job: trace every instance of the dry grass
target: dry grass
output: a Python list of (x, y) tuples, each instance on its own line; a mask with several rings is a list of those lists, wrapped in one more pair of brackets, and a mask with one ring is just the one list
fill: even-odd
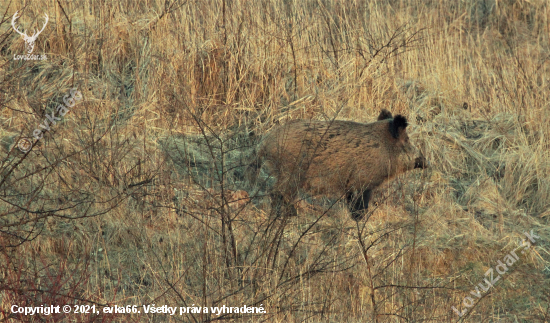
[[(37, 1), (21, 3), (0, 0), (0, 12), (6, 13), (0, 24), (0, 247), (0, 321), (40, 321), (38, 317), (10, 316), (10, 305), (39, 306), (43, 304), (116, 305), (223, 306), (264, 306), (268, 314), (242, 316), (137, 314), (41, 317), (45, 320), (92, 321), (202, 322), (220, 319), (243, 322), (550, 322), (550, 225), (550, 6), (546, 0), (386, 1), (166, 1)], [(431, 163), (431, 169), (401, 177), (378, 190), (367, 220), (357, 225), (339, 203), (307, 199), (300, 203), (297, 218), (276, 220), (270, 212), (269, 199), (263, 196), (272, 181), (264, 174), (257, 188), (248, 184), (242, 165), (253, 157), (255, 140), (277, 122), (303, 118), (372, 121), (382, 107), (409, 117), (411, 138)], [(484, 278), (485, 272), (520, 244), (524, 232), (533, 230), (541, 238), (462, 320), (450, 307), (463, 309), (462, 301)], [(19, 137), (30, 137), (73, 86), (79, 88), (84, 98), (25, 155), (16, 148)], [(25, 52), (25, 44), (9, 23), (18, 9), (20, 30), (41, 26), (44, 12), (51, 20), (36, 42), (34, 54), (47, 54), (47, 61), (13, 60)]]

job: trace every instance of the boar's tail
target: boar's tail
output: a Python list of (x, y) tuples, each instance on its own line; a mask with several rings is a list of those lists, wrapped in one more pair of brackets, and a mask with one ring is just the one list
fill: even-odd
[(261, 167), (261, 163), (260, 158), (257, 157), (259, 156), (255, 156), (251, 162), (251, 163), (247, 165), (245, 172), (245, 179), (251, 186), (255, 186), (256, 185)]
[(261, 144), (258, 144), (258, 139), (260, 139), (253, 134), (255, 133), (251, 133), (250, 136), (255, 139), (251, 140), (256, 143), (255, 147), (252, 153), (246, 166), (245, 173), (245, 178), (246, 182), (248, 182), (250, 186), (255, 186), (257, 182), (262, 164), (261, 148)]

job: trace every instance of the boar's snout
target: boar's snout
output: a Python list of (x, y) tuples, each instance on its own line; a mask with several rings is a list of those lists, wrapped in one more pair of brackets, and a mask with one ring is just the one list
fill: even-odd
[(423, 169), (428, 167), (428, 162), (424, 156), (420, 156), (415, 158), (415, 162), (414, 169), (419, 168)]

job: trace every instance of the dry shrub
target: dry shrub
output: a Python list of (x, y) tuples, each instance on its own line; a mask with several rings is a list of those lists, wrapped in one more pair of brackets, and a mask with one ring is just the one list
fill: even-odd
[[(548, 155), (550, 85), (548, 2), (543, 0), (391, 1), (352, 2), (202, 1), (35, 1), (22, 9), (5, 0), (6, 15), (0, 24), (0, 211), (2, 315), (5, 319), (11, 303), (135, 304), (229, 306), (263, 305), (269, 313), (263, 316), (194, 314), (175, 318), (163, 314), (66, 318), (70, 320), (193, 321), (353, 322), (458, 321), (450, 306), (458, 306), (492, 265), (523, 239), (523, 232), (533, 229), (542, 239), (463, 321), (468, 322), (507, 320), (548, 322), (548, 230), (550, 191)], [(337, 201), (316, 201), (304, 196), (297, 218), (274, 218), (269, 207), (270, 178), (261, 172), (259, 185), (251, 188), (242, 171), (253, 155), (256, 142), (274, 123), (297, 119), (373, 121), (381, 108), (409, 117), (411, 139), (433, 166), (425, 173), (412, 173), (386, 184), (375, 196), (367, 221), (356, 224)], [(29, 137), (61, 101), (68, 89), (77, 86), (85, 98), (25, 154), (16, 149), (18, 136)], [(49, 56), (45, 61), (15, 61), (12, 56), (24, 53), (24, 43), (8, 25), (15, 10), (23, 12), (20, 22), (27, 30), (39, 25), (45, 10), (51, 18), (34, 51)]]

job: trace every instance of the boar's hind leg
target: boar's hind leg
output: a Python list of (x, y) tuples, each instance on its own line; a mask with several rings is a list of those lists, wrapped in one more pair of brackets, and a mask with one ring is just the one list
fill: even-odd
[(365, 190), (365, 191), (352, 194), (353, 193), (348, 194), (347, 199), (350, 206), (351, 204), (351, 215), (354, 220), (358, 221), (362, 219), (364, 214), (364, 210), (368, 210), (368, 205), (371, 195), (371, 190)]
[(293, 204), (286, 201), (284, 197), (280, 192), (274, 191), (270, 193), (272, 210), (274, 210), (276, 215), (279, 216), (283, 215), (284, 216), (296, 216), (297, 212)]

